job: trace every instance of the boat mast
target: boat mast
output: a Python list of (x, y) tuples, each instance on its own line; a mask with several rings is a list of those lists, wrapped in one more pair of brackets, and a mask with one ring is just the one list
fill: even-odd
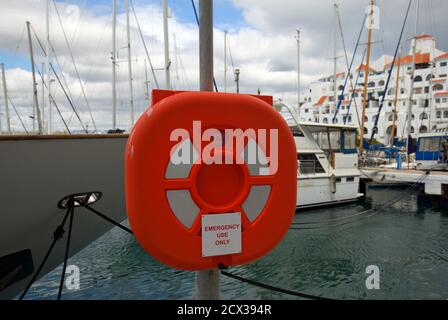
[(297, 44), (297, 54), (298, 72), (298, 93), (297, 91), (298, 97), (298, 102), (297, 107), (298, 113), (300, 108), (301, 90), (301, 69), (300, 50), (300, 30), (297, 30), (297, 38), (296, 36)]
[[(199, 36), (200, 58), (200, 90), (203, 91), (213, 92), (214, 85), (213, 70), (213, 0), (200, 0), (199, 4), (200, 10), (199, 14), (200, 26)], [(220, 273), (218, 269), (213, 269), (211, 270), (198, 271), (196, 280), (197, 290), (197, 298), (200, 300), (219, 300), (219, 283)]]
[[(412, 63), (410, 73), (410, 83), (409, 90), (410, 90), (408, 98), (407, 125), (407, 137), (406, 150), (408, 155), (409, 149), (409, 141), (411, 137), (412, 127), (412, 108), (413, 104), (414, 84), (415, 71), (416, 57), (416, 44), (417, 40), (416, 38), (418, 30), (418, 22), (420, 2), (421, 1), (417, 0), (416, 7), (416, 12), (415, 35), (412, 41)], [(416, 132), (418, 132), (418, 128), (416, 128)], [(409, 163), (409, 156), (408, 158), (408, 165)]]
[[(47, 84), (47, 97), (48, 119), (48, 125), (47, 123), (48, 130), (48, 134), (51, 134), (53, 129), (52, 120), (52, 110), (51, 95), (51, 91), (50, 60), (51, 62), (50, 55), (50, 26), (51, 0), (47, 0), (46, 17), (46, 68), (47, 78), (46, 76)], [(44, 104), (43, 107), (44, 109)]]
[[(3, 85), (4, 103), (5, 107), (6, 125), (6, 129), (8, 133), (11, 133), (10, 118), (9, 112), (8, 97), (5, 72), (5, 67), (3, 63), (0, 65), (1, 67), (2, 77)], [(0, 127), (0, 134), (1, 132), (1, 125)]]
[(42, 98), (41, 96), (42, 108), (42, 116), (43, 130), (44, 132), (47, 130), (45, 126), (45, 85), (45, 64), (43, 61), (41, 69), (42, 70), (41, 75), (41, 92)]
[(224, 32), (224, 92), (227, 92), (227, 36), (228, 32), (226, 29)]
[(29, 45), (31, 64), (32, 70), (33, 92), (33, 107), (36, 112), (36, 116), (38, 125), (38, 134), (42, 134), (43, 133), (42, 128), (41, 118), (38, 99), (37, 86), (35, 74), (35, 69), (34, 56), (32, 43), (30, 22), (28, 21), (26, 22), (27, 26)]
[(169, 90), (171, 89), (170, 72), (170, 65), (171, 63), (169, 55), (169, 43), (168, 22), (168, 0), (163, 0), (163, 18), (164, 38), (164, 42), (165, 64), (165, 73), (166, 85), (166, 89)]
[(334, 2), (334, 19), (333, 38), (334, 44), (333, 42), (334, 63), (333, 67), (334, 85), (333, 89), (334, 93), (334, 103), (336, 107), (338, 99), (337, 96), (338, 96), (337, 89), (337, 58), (338, 60), (337, 53), (337, 30), (338, 26), (337, 15), (338, 6), (336, 0)]
[(374, 7), (375, 1), (371, 0), (370, 3), (369, 25), (368, 36), (367, 48), (366, 59), (366, 65), (364, 79), (363, 106), (362, 114), (362, 118), (361, 135), (360, 133), (361, 138), (360, 145), (360, 156), (363, 152), (363, 145), (365, 126), (365, 117), (368, 100), (368, 85), (370, 66), (371, 44), (372, 37), (373, 23)]
[(112, 129), (115, 130), (117, 129), (116, 121), (117, 111), (117, 102), (116, 79), (116, 75), (117, 77), (116, 70), (116, 35), (117, 13), (117, 1), (113, 0), (113, 14), (112, 37), (112, 108), (113, 108), (112, 112), (113, 116), (112, 123)]
[(128, 60), (129, 83), (130, 104), (130, 108), (131, 128), (134, 124), (134, 107), (133, 88), (132, 64), (131, 57), (132, 59), (131, 50), (131, 40), (130, 29), (129, 8), (129, 1), (131, 0), (126, 0), (126, 16), (127, 38)]
[(393, 147), (396, 134), (397, 110), (398, 99), (400, 78), (401, 57), (401, 48), (400, 51), (398, 58), (397, 73), (396, 78), (395, 93), (393, 109), (393, 120), (391, 136), (391, 147), (392, 145)]
[(147, 61), (148, 60), (144, 59), (145, 71), (145, 99), (147, 104), (146, 107), (150, 106), (149, 105), (149, 85), (148, 74), (147, 65)]

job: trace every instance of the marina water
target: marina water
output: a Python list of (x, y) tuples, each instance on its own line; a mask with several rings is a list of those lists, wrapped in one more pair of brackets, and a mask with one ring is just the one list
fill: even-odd
[[(228, 271), (247, 278), (283, 288), (335, 299), (448, 299), (448, 208), (435, 209), (418, 201), (418, 191), (407, 192), (403, 189), (377, 189), (369, 188), (367, 199), (351, 205), (298, 212), (295, 218), (297, 230), (291, 230), (279, 246), (265, 258), (249, 265), (233, 268)], [(63, 299), (193, 299), (195, 292), (195, 273), (169, 269), (146, 254), (139, 246), (133, 237), (118, 228), (114, 228), (69, 260), (69, 265), (77, 265), (80, 270), (80, 289), (72, 291), (64, 289)], [(223, 276), (221, 283), (222, 297), (228, 299), (297, 299), (287, 295), (252, 286)], [(35, 283), (26, 299), (56, 299), (62, 265)], [(371, 265), (379, 266), (380, 274), (380, 290), (370, 290), (366, 288), (366, 268)], [(394, 198), (401, 199), (390, 207), (377, 213), (357, 214)]]

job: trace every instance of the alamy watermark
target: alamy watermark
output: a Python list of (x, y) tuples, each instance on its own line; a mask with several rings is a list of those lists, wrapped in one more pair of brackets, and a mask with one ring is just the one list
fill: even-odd
[[(278, 129), (247, 129), (243, 131), (242, 129), (223, 129), (209, 128), (203, 131), (201, 121), (193, 121), (192, 126), (192, 137), (187, 129), (179, 128), (172, 131), (170, 137), (170, 142), (178, 142), (171, 148), (171, 164), (178, 165), (204, 164), (208, 165), (215, 164), (236, 164), (257, 165), (264, 166), (259, 171), (268, 172), (272, 175), (276, 173), (278, 169)], [(191, 142), (195, 148), (193, 151), (189, 142)], [(236, 156), (226, 156), (234, 154), (234, 150), (236, 150)]]
[(380, 288), (380, 270), (378, 266), (374, 265), (370, 265), (366, 267), (366, 271), (364, 272), (369, 275), (366, 279), (365, 284), (367, 289), (370, 290), (379, 290)]
[(69, 290), (73, 291), (76, 290), (80, 290), (80, 270), (78, 266), (74, 265), (70, 265), (66, 267), (65, 283), (65, 287)]

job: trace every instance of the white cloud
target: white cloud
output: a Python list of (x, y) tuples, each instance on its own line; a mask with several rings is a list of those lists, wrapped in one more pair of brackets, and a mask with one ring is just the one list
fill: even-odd
[[(264, 0), (232, 0), (236, 7), (243, 11), (247, 26), (229, 29), (229, 41), (235, 66), (241, 69), (241, 92), (256, 93), (258, 88), (264, 93), (295, 103), (297, 94), (297, 63), (295, 33), (297, 28), (302, 29), (302, 85), (305, 89), (308, 83), (332, 72), (331, 53), (332, 0), (284, 0), (280, 1)], [(110, 55), (111, 47), (111, 23), (110, 8), (92, 7), (80, 8), (78, 20), (77, 11), (65, 3), (58, 3), (58, 8), (68, 36), (82, 81), (98, 127), (105, 130), (111, 127), (112, 76)], [(198, 89), (198, 30), (196, 24), (183, 22), (174, 14), (170, 20), (170, 37), (172, 68), (171, 77), (175, 89), (194, 90)], [(26, 20), (30, 20), (42, 42), (45, 37), (45, 1), (25, 0), (3, 0), (0, 15), (0, 50), (11, 55), (15, 53)], [(59, 22), (53, 10), (51, 38), (74, 102), (83, 121), (93, 128), (74, 68), (71, 62)], [(136, 8), (154, 68), (159, 69), (164, 65), (161, 5), (153, 3)], [(7, 68), (7, 79), (10, 95), (29, 128), (32, 122), (27, 117), (32, 114), (31, 74), (27, 70)], [(120, 13), (117, 35), (119, 51), (118, 85), (119, 127), (129, 127), (129, 106), (125, 41), (125, 15)], [(393, 53), (406, 6), (407, 0), (386, 1), (380, 0), (378, 4), (382, 10), (384, 46), (386, 53)], [(145, 72), (144, 63), (146, 56), (134, 18), (131, 14), (135, 108), (139, 113), (145, 109)], [(349, 51), (353, 48), (368, 1), (344, 0), (339, 2), (345, 37)], [(443, 15), (448, 7), (448, 2), (441, 0), (431, 0), (433, 9), (431, 17), (434, 27), (430, 28), (429, 10), (422, 6), (422, 20), (419, 31), (433, 32), (443, 40), (439, 45), (443, 50), (448, 48), (445, 21)], [(215, 29), (215, 76), (220, 90), (224, 88), (223, 30)], [(80, 126), (58, 84), (52, 83), (56, 100), (71, 129), (79, 130)], [(25, 34), (16, 55), (22, 59), (28, 59), (28, 49)], [(36, 41), (34, 47), (38, 68), (45, 59)], [(228, 86), (230, 92), (235, 90), (231, 64), (229, 59)], [(165, 83), (163, 71), (157, 69), (156, 74), (161, 88)], [(57, 129), (64, 129), (56, 111), (54, 117)], [(383, 46), (377, 45), (372, 54), (380, 56)], [(13, 126), (20, 130), (20, 123), (13, 116)], [(175, 55), (173, 33), (176, 33), (177, 57)], [(413, 28), (408, 27), (405, 37), (409, 38)], [(148, 75), (153, 87), (154, 83), (150, 69)], [(344, 54), (340, 47), (338, 55)], [(344, 66), (341, 59), (340, 70)], [(411, 16), (409, 24), (414, 23)]]

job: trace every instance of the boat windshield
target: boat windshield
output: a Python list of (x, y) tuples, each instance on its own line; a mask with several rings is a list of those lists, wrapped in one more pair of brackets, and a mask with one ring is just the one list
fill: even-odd
[(330, 149), (334, 152), (351, 153), (356, 153), (356, 138), (357, 134), (356, 130), (351, 129), (335, 128), (320, 128), (321, 130), (313, 129), (313, 136), (315, 140), (318, 144), (321, 149), (325, 151), (329, 151)]

